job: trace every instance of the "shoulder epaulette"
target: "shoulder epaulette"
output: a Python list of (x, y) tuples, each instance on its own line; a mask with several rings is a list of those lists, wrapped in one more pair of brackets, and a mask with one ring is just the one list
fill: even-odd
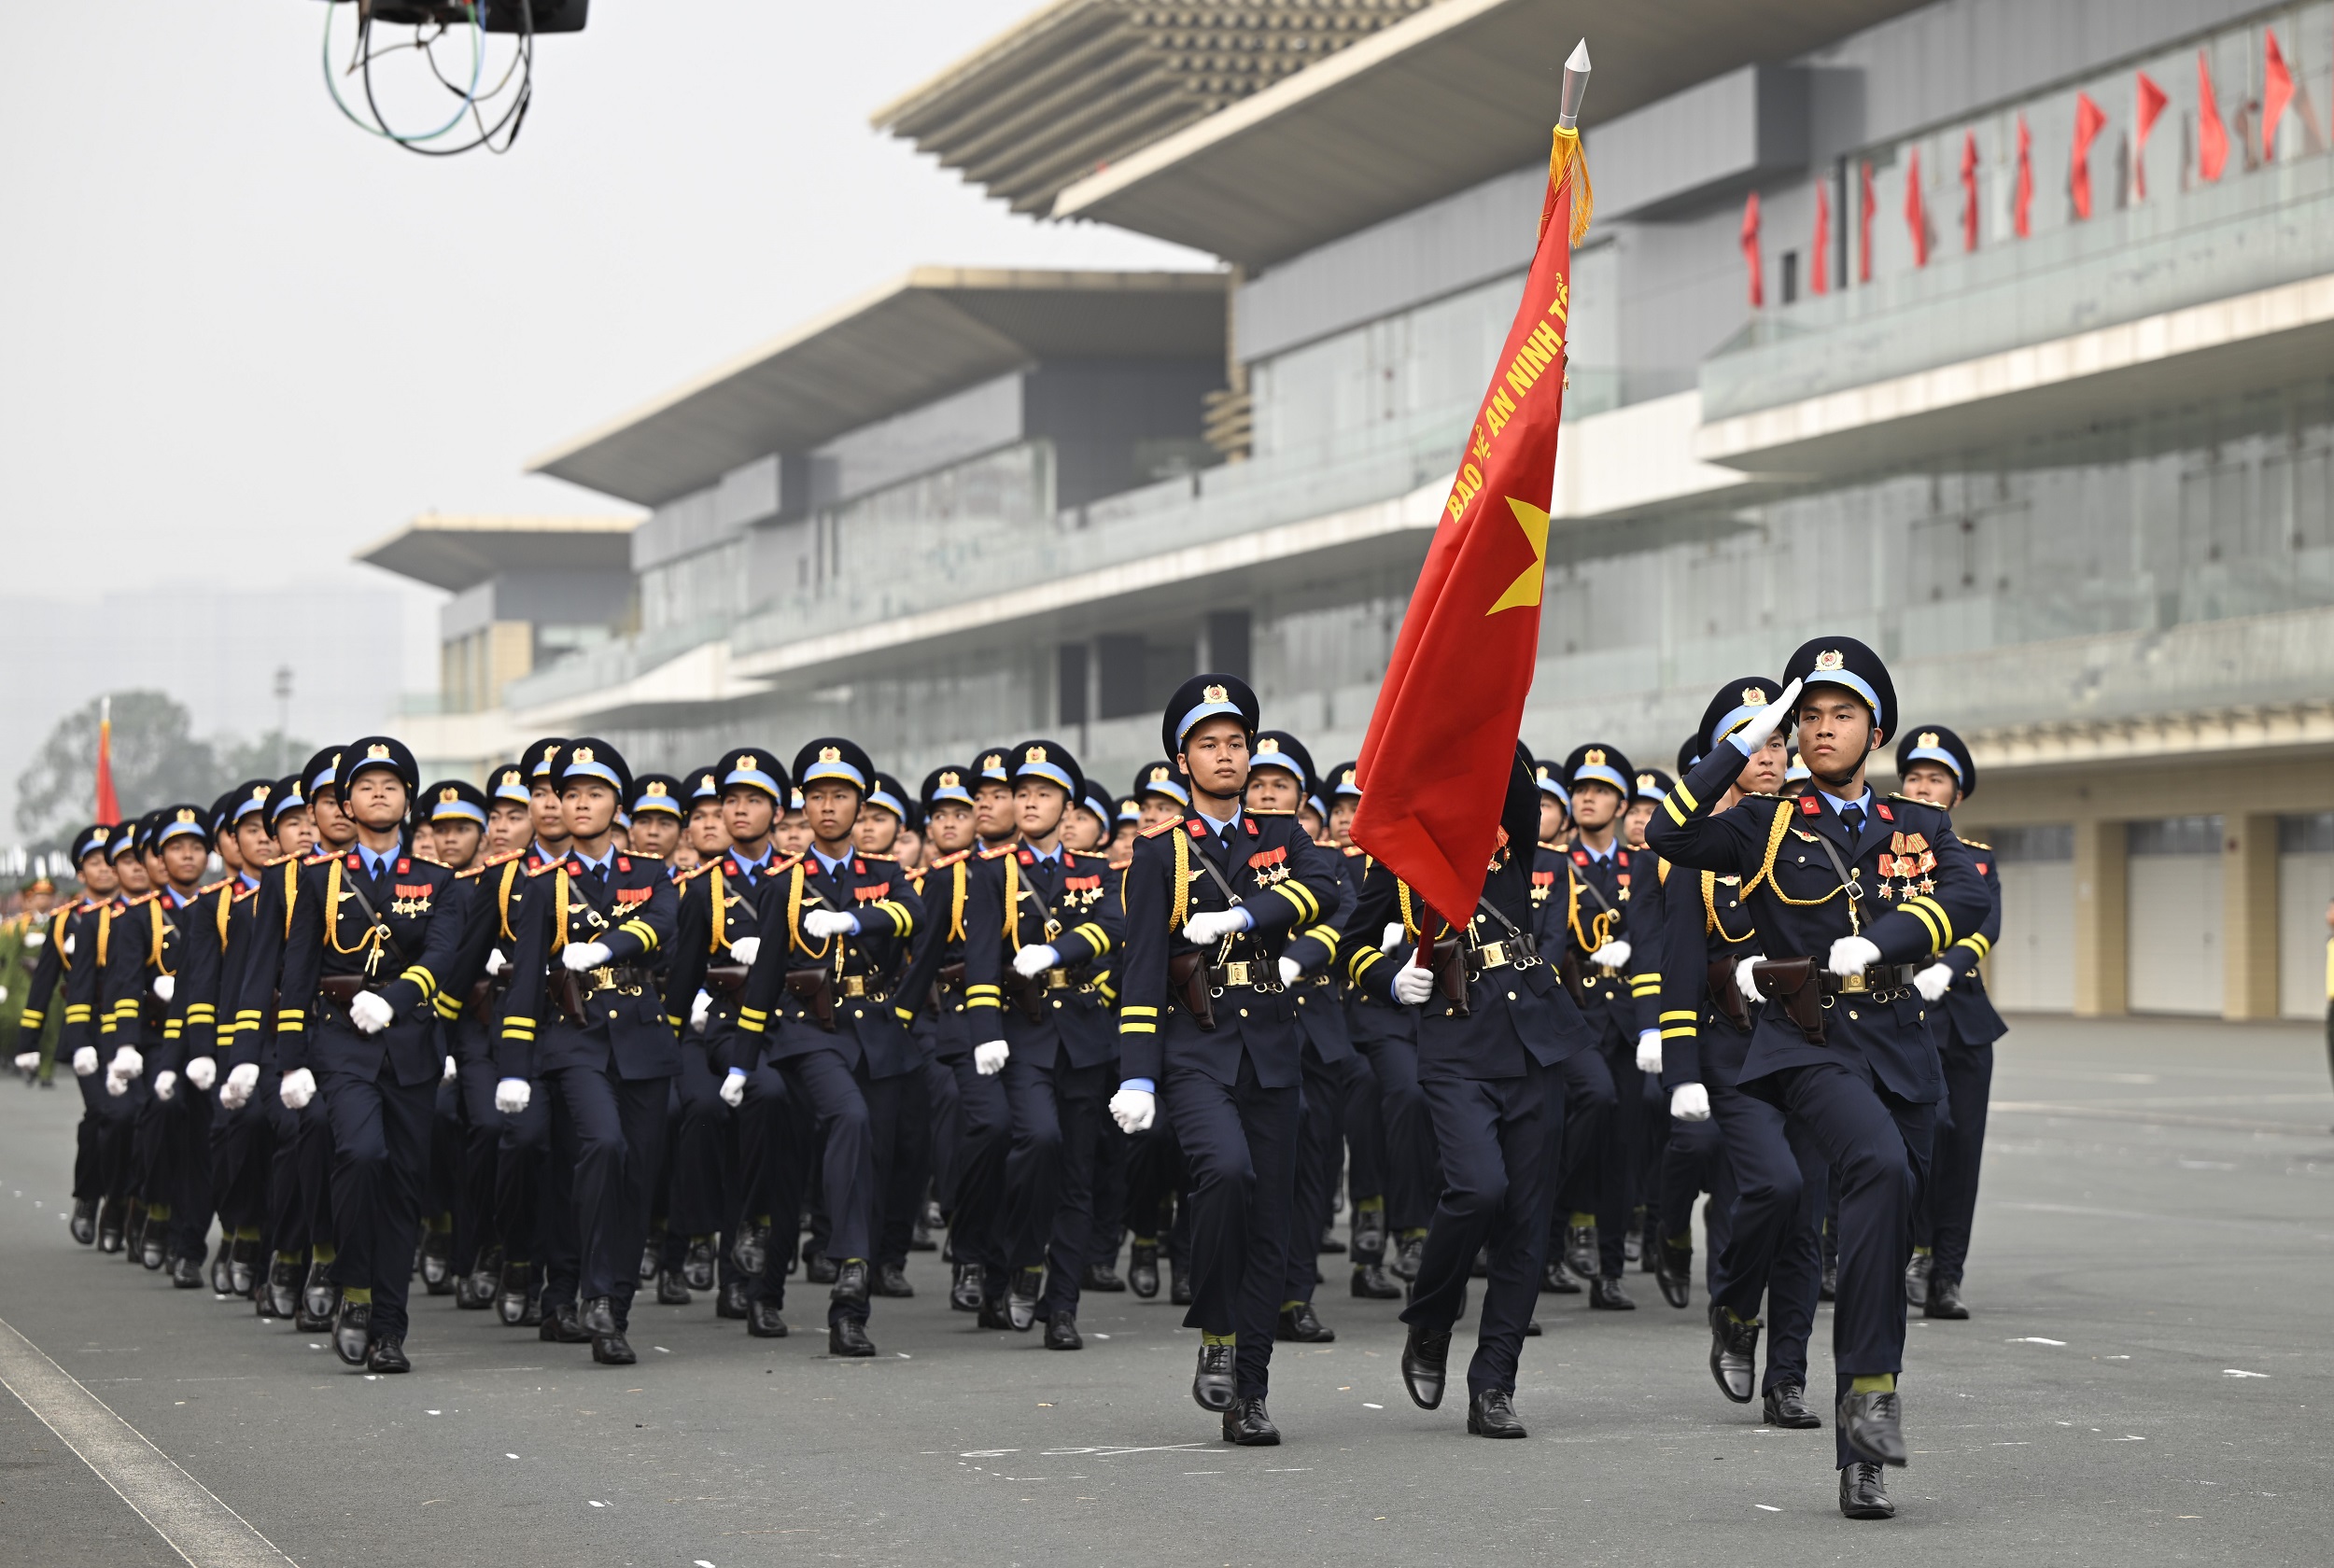
[(1181, 821), (1176, 819), (1170, 819), (1141, 830), (1141, 837), (1150, 838), (1180, 829), (1183, 825)]
[(935, 861), (927, 870), (937, 871), (968, 860), (972, 857), (973, 851), (968, 848), (948, 853)]
[(491, 862), (480, 862), (455, 873), (457, 880), (482, 876), (489, 867)]
[(1964, 846), (1971, 848), (1990, 851), (1994, 847), (1990, 844), (1962, 837), (1961, 841)]
[(871, 852), (861, 852), (857, 857), (862, 860), (886, 862), (891, 863), (897, 863), (897, 856), (891, 854), (881, 854)]
[(697, 866), (682, 872), (677, 879), (682, 883), (693, 881), (719, 869), (723, 862), (719, 856), (702, 862)]
[(1366, 857), (1368, 852), (1361, 846), (1349, 844), (1342, 847), (1342, 853), (1348, 858), (1356, 858)]
[(198, 887), (194, 895), (197, 898), (205, 897), (225, 888), (234, 881), (235, 877), (230, 876)]
[(661, 863), (665, 857), (654, 853), (637, 850), (627, 850), (624, 852), (631, 859)]
[(1011, 853), (1013, 846), (993, 847), (980, 846), (976, 852), (978, 859), (985, 861), (993, 860)]
[(322, 864), (337, 858), (337, 851), (318, 849), (312, 850), (302, 859), (300, 863), (303, 865)]
[(1294, 818), (1296, 814), (1295, 809), (1268, 809), (1258, 807), (1245, 807), (1246, 815), (1267, 818)]

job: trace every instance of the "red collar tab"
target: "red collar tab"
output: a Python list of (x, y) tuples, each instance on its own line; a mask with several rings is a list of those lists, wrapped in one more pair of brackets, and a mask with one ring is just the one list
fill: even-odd
[(1876, 803), (1876, 812), (1883, 821), (1894, 822), (1895, 819), (1891, 808), (1885, 802)]
[(395, 862), (395, 872), (399, 875), (405, 875), (410, 873), (412, 865), (410, 858), (401, 857)]
[(1244, 816), (1243, 819), (1245, 824), (1248, 834), (1252, 837), (1259, 836), (1260, 832), (1255, 819), (1252, 816)]
[(1583, 849), (1577, 848), (1572, 851), (1572, 859), (1575, 866), (1584, 868), (1588, 866), (1590, 858), (1587, 852)]
[(1203, 839), (1206, 834), (1206, 830), (1202, 821), (1196, 817), (1187, 820), (1187, 827), (1191, 837), (1195, 839)]
[(1019, 863), (1025, 866), (1034, 865), (1036, 858), (1033, 852), (1024, 847), (1018, 853)]
[(351, 870), (362, 870), (361, 856), (358, 853), (353, 851), (347, 856), (346, 862), (347, 868)]
[(578, 859), (571, 859), (568, 864), (568, 870), (570, 875), (582, 875), (585, 870), (584, 863)]
[(1821, 808), (1820, 802), (1812, 793), (1800, 796), (1798, 808), (1801, 815), (1812, 817), (1820, 815)]
[(865, 861), (854, 857), (851, 862), (851, 868), (854, 875), (866, 875), (866, 866)]
[(615, 869), (620, 873), (629, 873), (632, 868), (628, 857), (620, 854), (615, 861)]
[(725, 861), (725, 869), (731, 875), (742, 875), (743, 872), (739, 862), (733, 859)]

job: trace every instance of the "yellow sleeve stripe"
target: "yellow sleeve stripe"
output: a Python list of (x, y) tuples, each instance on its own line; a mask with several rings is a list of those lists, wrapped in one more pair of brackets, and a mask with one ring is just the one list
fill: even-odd
[(1001, 998), (993, 994), (978, 996), (968, 995), (964, 1004), (967, 1009), (980, 1008), (992, 1009), (1001, 1009)]
[(1357, 984), (1365, 973), (1375, 964), (1385, 960), (1385, 955), (1374, 945), (1366, 945), (1357, 949), (1349, 959), (1348, 975), (1349, 980)]
[(1954, 945), (1967, 948), (1981, 959), (1990, 953), (1991, 943), (1981, 933), (1975, 933), (1961, 939)]
[(415, 964), (403, 972), (400, 978), (416, 985), (421, 989), (423, 1000), (428, 1000), (434, 996), (438, 989), (438, 983), (433, 973), (425, 966)]
[(1672, 795), (1683, 804), (1686, 810), (1690, 812), (1698, 808), (1699, 802), (1685, 786), (1684, 781), (1680, 780), (1673, 787)]
[(1097, 958), (1110, 950), (1110, 940), (1106, 932), (1097, 923), (1088, 922), (1075, 928), (1073, 934), (1079, 936), (1091, 945)]
[(617, 929), (619, 932), (630, 934), (640, 943), (644, 953), (656, 951), (658, 945), (657, 933), (645, 921), (637, 918), (624, 921)]
[(1661, 1037), (1665, 1040), (1676, 1038), (1696, 1039), (1698, 1033), (1696, 1025), (1691, 1023), (1666, 1027), (1661, 1031)]
[(667, 1015), (668, 1025), (677, 1032), (684, 1028), (686, 1020), (680, 1015)]
[(896, 927), (895, 935), (902, 938), (909, 936), (914, 929), (913, 917), (905, 904), (895, 900), (885, 899), (878, 901), (870, 907), (882, 911), (892, 917)]
[(1908, 901), (1901, 906), (1920, 918), (1931, 933), (1933, 948), (1941, 950), (1953, 942), (1953, 933), (1949, 917), (1943, 906), (1933, 898), (1922, 896)]
[(1319, 942), (1325, 946), (1333, 960), (1336, 955), (1342, 939), (1340, 932), (1325, 924), (1316, 924), (1305, 929), (1302, 935)]
[(195, 1001), (188, 1005), (186, 1015), (189, 1021), (208, 1021), (216, 1016), (216, 1006), (210, 1002)]
[(459, 1016), (462, 1004), (449, 996), (442, 994), (431, 1001), (432, 1009), (442, 1017), (449, 1021), (454, 1020)]
[(1001, 988), (997, 983), (979, 983), (966, 987), (967, 997), (982, 996), (994, 997), (1000, 994)]
[(262, 1012), (258, 1009), (242, 1009), (237, 1011), (235, 1017), (240, 1022), (259, 1022), (262, 1017)]
[(1146, 1021), (1138, 1021), (1122, 1018), (1120, 1023), (1119, 1031), (1122, 1035), (1134, 1034), (1155, 1034), (1157, 1030), (1157, 1023)]
[(1687, 812), (1680, 808), (1674, 791), (1671, 795), (1664, 797), (1663, 805), (1665, 810), (1679, 826), (1685, 826), (1688, 821)]
[(1696, 1014), (1688, 1010), (1670, 1010), (1662, 1012), (1659, 1015), (1659, 1020), (1665, 1024), (1674, 1021), (1694, 1022), (1696, 1018)]
[(1124, 1015), (1129, 1017), (1156, 1017), (1159, 1012), (1158, 1007), (1137, 1004), (1129, 1004), (1122, 1009)]
[(166, 1020), (164, 1027), (164, 1041), (176, 1041), (181, 1037), (182, 1022), (177, 1019)]
[(67, 1022), (88, 1022), (91, 1015), (91, 1006), (86, 1003), (75, 1004), (68, 1003), (65, 1015)]
[(1299, 912), (1300, 919), (1303, 921), (1318, 920), (1320, 914), (1319, 901), (1302, 884), (1292, 881), (1284, 881), (1274, 885), (1271, 890), (1287, 900)]
[(36, 1031), (45, 1022), (46, 1014), (40, 1009), (26, 1008), (21, 1015), (21, 1028)]
[(304, 1032), (304, 1017), (296, 1013), (288, 1013), (278, 1018), (277, 1033), (294, 1033)]

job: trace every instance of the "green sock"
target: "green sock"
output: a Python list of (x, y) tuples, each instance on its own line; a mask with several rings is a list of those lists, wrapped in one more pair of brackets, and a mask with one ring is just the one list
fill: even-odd
[(1372, 1197), (1360, 1200), (1357, 1206), (1358, 1211), (1368, 1213), (1382, 1213), (1385, 1208), (1385, 1200), (1381, 1197)]
[(1289, 1312), (1301, 1307), (1307, 1305), (1304, 1301), (1289, 1300), (1281, 1304), (1281, 1312)]
[(171, 1207), (166, 1204), (154, 1204), (148, 1206), (147, 1212), (148, 1220), (168, 1220), (172, 1213)]
[(288, 1264), (297, 1265), (304, 1261), (299, 1253), (279, 1252), (274, 1254), (276, 1261)]
[(1666, 1239), (1669, 1244), (1676, 1247), (1690, 1248), (1692, 1239), (1692, 1232), (1688, 1231)]
[(1757, 1316), (1748, 1319), (1741, 1318), (1730, 1309), (1722, 1309), (1729, 1321), (1739, 1326), (1759, 1326), (1763, 1320)]
[(234, 1233), (232, 1239), (239, 1241), (255, 1241), (260, 1239), (260, 1231), (256, 1227), (239, 1227)]
[(1135, 1236), (1132, 1239), (1135, 1245), (1156, 1247), (1158, 1243), (1157, 1238), (1153, 1237)]
[(348, 1287), (342, 1292), (343, 1300), (349, 1305), (371, 1305), (373, 1292), (368, 1287)]
[(1401, 1231), (1400, 1238), (1404, 1242), (1424, 1238), (1427, 1234), (1426, 1227), (1416, 1227)]
[(1916, 1246), (1913, 1251), (1915, 1256), (1928, 1256), (1933, 1254), (1933, 1248), (1925, 1246)]
[(1570, 1215), (1569, 1224), (1575, 1228), (1586, 1228), (1596, 1225), (1596, 1216), (1592, 1213), (1575, 1211)]
[(314, 1262), (318, 1264), (329, 1265), (336, 1261), (337, 1252), (334, 1246), (319, 1244), (313, 1247), (311, 1255)]
[(1896, 1375), (1892, 1373), (1884, 1374), (1858, 1376), (1851, 1379), (1851, 1392), (1857, 1393), (1891, 1393), (1896, 1389)]
[(1218, 1334), (1202, 1331), (1202, 1347), (1231, 1347), (1236, 1345), (1237, 1337), (1236, 1332)]

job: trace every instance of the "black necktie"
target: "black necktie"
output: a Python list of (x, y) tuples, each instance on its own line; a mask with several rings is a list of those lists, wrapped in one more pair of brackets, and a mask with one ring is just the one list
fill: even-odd
[(1851, 841), (1859, 838), (1865, 823), (1865, 813), (1861, 805), (1851, 805), (1841, 809), (1839, 813), (1840, 819)]
[(596, 901), (604, 897), (607, 891), (609, 868), (604, 864), (595, 863), (588, 866), (589, 884), (591, 895)]

